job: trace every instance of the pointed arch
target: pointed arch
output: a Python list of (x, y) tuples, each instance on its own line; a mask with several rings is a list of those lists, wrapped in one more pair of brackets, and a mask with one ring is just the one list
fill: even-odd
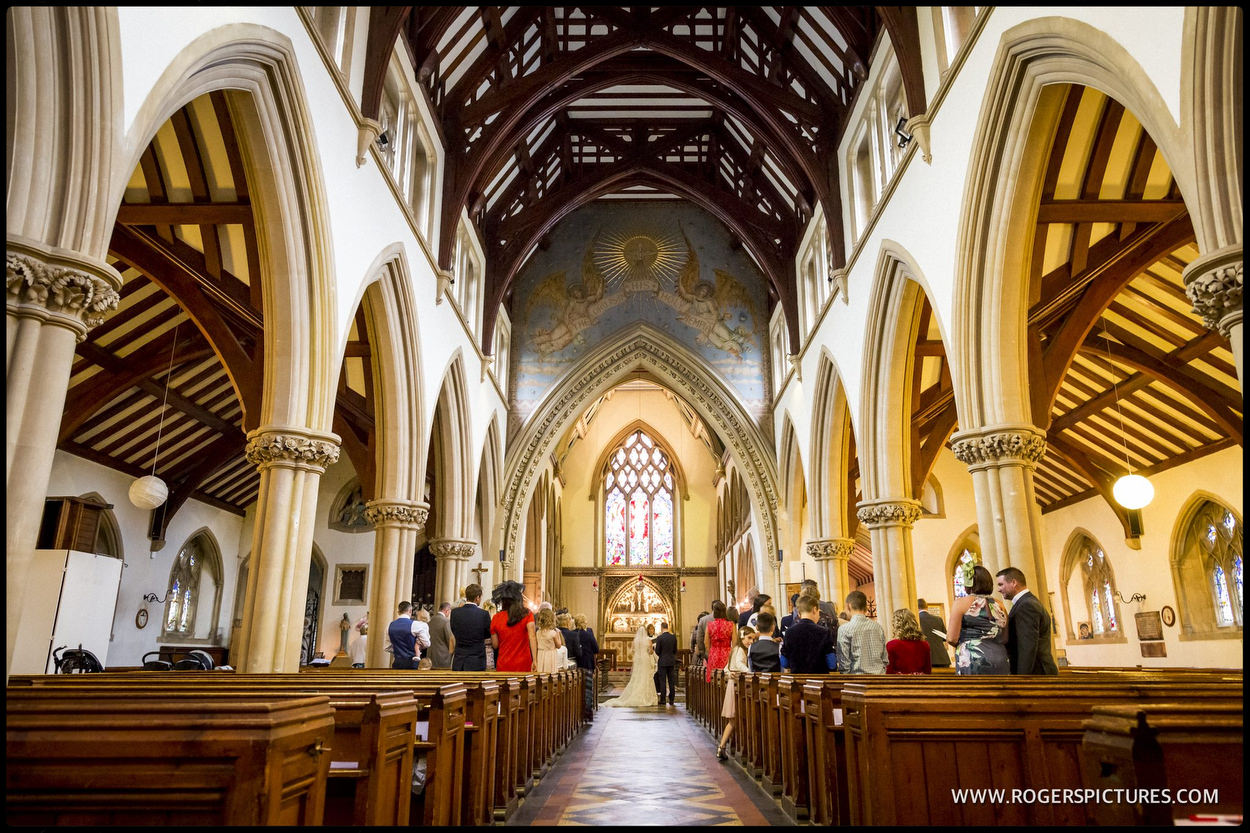
[(496, 412), (492, 417), (486, 431), (485, 439), (478, 469), (476, 491), (477, 530), (483, 553), (493, 552), (496, 548), (496, 541), (490, 540), (497, 526), (497, 517), (500, 506), (500, 495), (503, 459), (499, 422), (499, 416)]
[(659, 446), (668, 457), (670, 463), (677, 475), (675, 479), (680, 494), (683, 500), (689, 500), (688, 479), (679, 457), (660, 431), (644, 419), (636, 419), (615, 434), (605, 445), (594, 465), (590, 470), (597, 479), (592, 482), (588, 499), (593, 500), (598, 496), (599, 488), (598, 484), (613, 453), (626, 439), (636, 431), (642, 429)]
[(114, 166), (110, 192), (110, 229), (130, 175), (157, 129), (177, 110), (201, 95), (218, 90), (226, 91), (244, 157), (256, 221), (265, 321), (265, 362), (261, 413), (244, 415), (246, 427), (301, 427), (328, 434), (332, 422), (337, 374), (336, 297), (334, 267), (320, 159), (293, 43), (283, 33), (256, 24), (233, 24), (210, 31), (188, 44), (156, 81), (125, 136), (122, 163)]
[(854, 537), (859, 524), (854, 508), (858, 501), (853, 482), (861, 471), (856, 452), (854, 419), (836, 360), (826, 348), (821, 348), (812, 407), (811, 468), (809, 507), (812, 535), (816, 538)]
[(436, 485), (435, 506), (431, 507), (431, 514), (434, 518), (434, 527), (430, 532), (430, 539), (469, 540), (472, 501), (473, 473), (470, 469), (475, 456), (472, 452), (469, 427), (470, 414), (462, 353), (458, 348), (450, 360), (441, 385), (427, 445)]
[(1025, 330), (1029, 304), (1029, 249), (1018, 241), (1033, 239), (1047, 148), (1065, 84), (1089, 86), (1123, 103), (1141, 123), (1163, 154), (1183, 196), (1194, 194), (1192, 167), (1184, 137), (1165, 103), (1138, 62), (1110, 36), (1086, 24), (1068, 18), (1046, 17), (1025, 22), (1005, 32), (989, 77), (975, 133), (962, 203), (956, 254), (952, 332), (954, 336), (955, 396), (963, 432), (993, 426), (1032, 426)]
[(162, 642), (212, 643), (217, 633), (224, 583), (224, 573), (219, 544), (210, 528), (202, 527), (187, 536), (171, 564), (159, 637)]
[[(1108, 554), (1096, 537), (1086, 529), (1078, 527), (1071, 532), (1063, 548), (1059, 574), (1067, 642), (1091, 640), (1125, 642), (1124, 622), (1120, 614), (1114, 572)], [(1075, 578), (1084, 604), (1075, 608), (1075, 615), (1071, 604), (1072, 590), (1069, 584)], [(1075, 622), (1084, 622), (1090, 626), (1090, 636), (1082, 637)]]
[(796, 431), (788, 411), (783, 417), (780, 451), (780, 481), (782, 492), (781, 503), (788, 521), (788, 529), (781, 530), (792, 559), (799, 559), (804, 541), (810, 536), (809, 498), (807, 491), (805, 471)]
[(978, 528), (976, 524), (972, 524), (957, 537), (946, 558), (944, 572), (948, 611), (957, 597), (955, 572), (957, 567), (967, 553), (972, 554), (974, 564), (983, 564), (982, 560)]
[(533, 494), (536, 479), (559, 439), (592, 400), (640, 370), (684, 397), (709, 425), (714, 427), (741, 468), (751, 491), (750, 500), (762, 523), (762, 546), (775, 567), (777, 543), (775, 514), (777, 502), (776, 472), (769, 446), (755, 423), (727, 385), (698, 357), (663, 333), (645, 324), (629, 328), (586, 357), (544, 400), (521, 431), (507, 461), (507, 490), (505, 494), (504, 543), (507, 559), (515, 566), (519, 529), (528, 498)]
[[(1244, 518), (1227, 501), (1205, 490), (1197, 490), (1185, 503), (1173, 529), (1169, 558), (1177, 604), (1182, 639), (1242, 638), (1244, 623), (1243, 602), (1234, 588), (1235, 572), (1239, 577), (1244, 551)], [(1222, 576), (1227, 600), (1228, 620), (1222, 620), (1220, 614), (1224, 606), (1216, 589)]]
[[(884, 240), (878, 259), (875, 282), (870, 298), (864, 347), (862, 414), (860, 424), (865, 426), (862, 460), (863, 489), (865, 500), (917, 498), (914, 471), (917, 439), (913, 430), (912, 376), (915, 371), (915, 348), (922, 310), (926, 301), (933, 307), (921, 272), (914, 259), (899, 244)], [(942, 322), (938, 316), (938, 328), (942, 331)]]
[(642, 419), (636, 419), (608, 442), (591, 472), (590, 499), (595, 502), (595, 564), (611, 568), (681, 567), (685, 560), (682, 536), (683, 501), (674, 499), (679, 495), (688, 500), (686, 477), (671, 446), (655, 428)]

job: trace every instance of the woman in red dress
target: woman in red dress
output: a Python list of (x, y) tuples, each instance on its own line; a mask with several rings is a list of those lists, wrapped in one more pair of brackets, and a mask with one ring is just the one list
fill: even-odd
[(726, 667), (733, 645), (736, 623), (728, 618), (727, 608), (724, 602), (717, 600), (712, 605), (712, 619), (706, 626), (706, 639), (708, 647), (708, 656), (706, 668), (706, 681), (711, 682), (713, 670)]
[(498, 586), (492, 595), (500, 609), (491, 620), (490, 629), (491, 641), (495, 656), (495, 671), (534, 672), (537, 654), (535, 618), (523, 603), (523, 589), (518, 582), (507, 581)]
[(916, 616), (909, 609), (901, 609), (894, 612), (892, 619), (892, 628), (896, 638), (887, 643), (887, 674), (931, 674), (931, 649), (920, 628)]

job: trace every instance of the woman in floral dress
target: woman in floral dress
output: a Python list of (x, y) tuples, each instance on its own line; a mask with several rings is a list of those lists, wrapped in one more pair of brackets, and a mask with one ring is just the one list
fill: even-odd
[(994, 587), (990, 572), (982, 566), (969, 564), (965, 567), (964, 583), (969, 595), (955, 600), (948, 623), (947, 640), (956, 648), (956, 670), (958, 675), (1010, 675), (1010, 664), (1005, 645), (1008, 637), (1008, 615), (1005, 606), (991, 595)]

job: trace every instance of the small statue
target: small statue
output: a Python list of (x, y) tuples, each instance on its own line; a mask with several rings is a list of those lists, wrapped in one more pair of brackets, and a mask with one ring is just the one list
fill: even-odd
[(340, 648), (338, 652), (338, 656), (347, 656), (349, 634), (352, 626), (348, 613), (344, 612), (341, 620), (339, 624), (341, 635)]

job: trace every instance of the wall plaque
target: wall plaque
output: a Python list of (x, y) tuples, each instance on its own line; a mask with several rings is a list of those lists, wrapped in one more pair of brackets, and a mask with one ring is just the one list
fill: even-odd
[(1144, 611), (1135, 614), (1138, 637), (1140, 641), (1154, 641), (1163, 640), (1163, 626), (1160, 611)]

